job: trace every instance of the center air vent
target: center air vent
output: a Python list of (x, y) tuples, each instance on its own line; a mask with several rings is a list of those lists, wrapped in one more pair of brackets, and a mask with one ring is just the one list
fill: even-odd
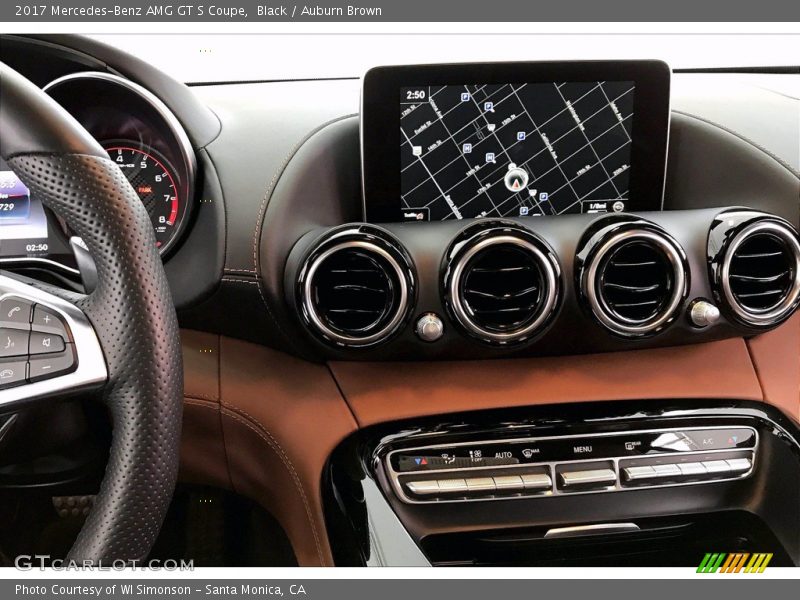
[(674, 319), (688, 289), (688, 277), (685, 257), (677, 242), (661, 230), (638, 223), (610, 229), (606, 234), (599, 236), (586, 254), (586, 261), (581, 267), (581, 291), (596, 319), (614, 333), (630, 337), (650, 335), (657, 332)]
[(448, 303), (456, 320), (468, 333), (485, 341), (504, 344), (523, 341), (539, 331), (553, 314), (559, 295), (559, 267), (551, 251), (537, 238), (525, 230), (514, 227), (494, 227), (467, 237), (466, 241), (455, 245), (447, 271), (445, 284)]
[(737, 320), (751, 326), (771, 326), (788, 317), (800, 302), (800, 244), (794, 231), (785, 223), (769, 220), (759, 220), (744, 227), (732, 237), (724, 251), (720, 279), (725, 301)]
[(398, 243), (380, 230), (364, 226), (358, 228), (336, 232), (317, 245), (305, 262), (298, 283), (298, 293), (303, 317), (309, 327), (328, 341), (345, 346), (367, 346), (384, 341), (399, 329), (409, 311), (414, 279), (410, 261)]

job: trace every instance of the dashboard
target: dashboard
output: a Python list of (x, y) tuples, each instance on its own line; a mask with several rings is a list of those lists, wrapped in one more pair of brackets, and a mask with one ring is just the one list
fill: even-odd
[[(775, 564), (797, 563), (796, 498), (762, 492), (773, 481), (797, 482), (797, 309), (800, 304), (800, 157), (796, 156), (798, 98), (784, 92), (782, 75), (676, 73), (659, 61), (606, 61), (377, 67), (360, 79), (183, 85), (117, 49), (72, 36), (1, 36), (2, 59), (49, 93), (98, 139), (122, 169), (149, 212), (183, 331), (185, 383), (182, 478), (228, 487), (267, 505), (287, 531), (300, 564), (364, 564), (348, 555), (350, 542), (366, 537), (365, 513), (381, 506), (397, 527), (369, 539), (409, 540), (430, 564), (521, 564), (551, 552), (572, 561), (576, 549), (558, 535), (573, 525), (635, 521), (642, 530), (618, 532), (640, 548), (679, 532), (685, 546), (722, 547), (716, 533), (724, 530), (751, 549), (779, 547), (758, 522), (742, 530), (753, 512), (782, 537)], [(0, 163), (0, 268), (83, 291), (91, 268), (74, 236)], [(662, 557), (682, 554), (665, 541)], [(608, 555), (633, 556), (609, 547)]]
[[(4, 38), (25, 71), (99, 140), (130, 180), (148, 211), (183, 325), (271, 345), (309, 360), (429, 360), (577, 354), (702, 343), (767, 331), (790, 319), (800, 301), (796, 204), (797, 176), (785, 159), (688, 113), (675, 110), (675, 74), (661, 61), (585, 61), (376, 67), (360, 81), (296, 82), (186, 87), (87, 39), (77, 54), (56, 37)], [(14, 202), (5, 202), (0, 262), (16, 268), (42, 268), (80, 287), (80, 242), (3, 169)], [(718, 162), (698, 170), (701, 155)], [(317, 102), (322, 88), (329, 102)], [(280, 119), (291, 108), (294, 119)]]

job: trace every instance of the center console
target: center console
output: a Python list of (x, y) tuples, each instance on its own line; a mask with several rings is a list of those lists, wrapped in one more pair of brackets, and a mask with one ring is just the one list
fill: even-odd
[(773, 553), (773, 565), (800, 565), (800, 513), (785, 508), (800, 503), (800, 432), (795, 424), (773, 409), (756, 403), (726, 402), (698, 408), (697, 403), (649, 401), (645, 410), (623, 402), (478, 413), (397, 425), (373, 428), (342, 445), (328, 464), (328, 522), (345, 525), (338, 538), (351, 542), (342, 546), (338, 560), (346, 564), (529, 565), (697, 565), (707, 551)]
[(489, 439), (446, 445), (425, 446), (392, 451), (386, 455), (384, 466), (397, 496), (406, 503), (484, 500), (584, 493), (615, 492), (636, 489), (704, 483), (742, 478), (752, 475), (759, 434), (751, 427), (709, 427), (711, 428), (651, 429), (621, 433), (596, 433), (539, 438)]

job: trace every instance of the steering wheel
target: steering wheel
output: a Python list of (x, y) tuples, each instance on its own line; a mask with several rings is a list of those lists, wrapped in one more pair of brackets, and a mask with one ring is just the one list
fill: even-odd
[(123, 173), (85, 129), (50, 97), (21, 75), (0, 62), (0, 155), (33, 195), (60, 217), (83, 239), (96, 264), (98, 282), (90, 295), (78, 295), (0, 273), (0, 382), (0, 413), (78, 393), (96, 392), (108, 410), (113, 428), (109, 460), (95, 503), (67, 558), (96, 564), (145, 559), (155, 541), (172, 497), (177, 477), (183, 394), (183, 371), (177, 318), (148, 214)]

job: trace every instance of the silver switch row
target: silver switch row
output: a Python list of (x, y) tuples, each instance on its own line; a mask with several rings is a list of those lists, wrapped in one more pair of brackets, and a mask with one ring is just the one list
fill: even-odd
[(484, 492), (546, 491), (552, 489), (552, 479), (547, 473), (533, 473), (531, 474), (477, 477), (463, 479), (459, 478), (435, 480), (411, 481), (406, 483), (408, 490), (415, 495), (420, 496), (443, 494), (464, 494)]
[(626, 481), (635, 481), (686, 476), (709, 475), (714, 476), (728, 474), (742, 473), (750, 470), (752, 463), (749, 458), (737, 458), (733, 459), (658, 465), (645, 465), (625, 467), (623, 470)]

